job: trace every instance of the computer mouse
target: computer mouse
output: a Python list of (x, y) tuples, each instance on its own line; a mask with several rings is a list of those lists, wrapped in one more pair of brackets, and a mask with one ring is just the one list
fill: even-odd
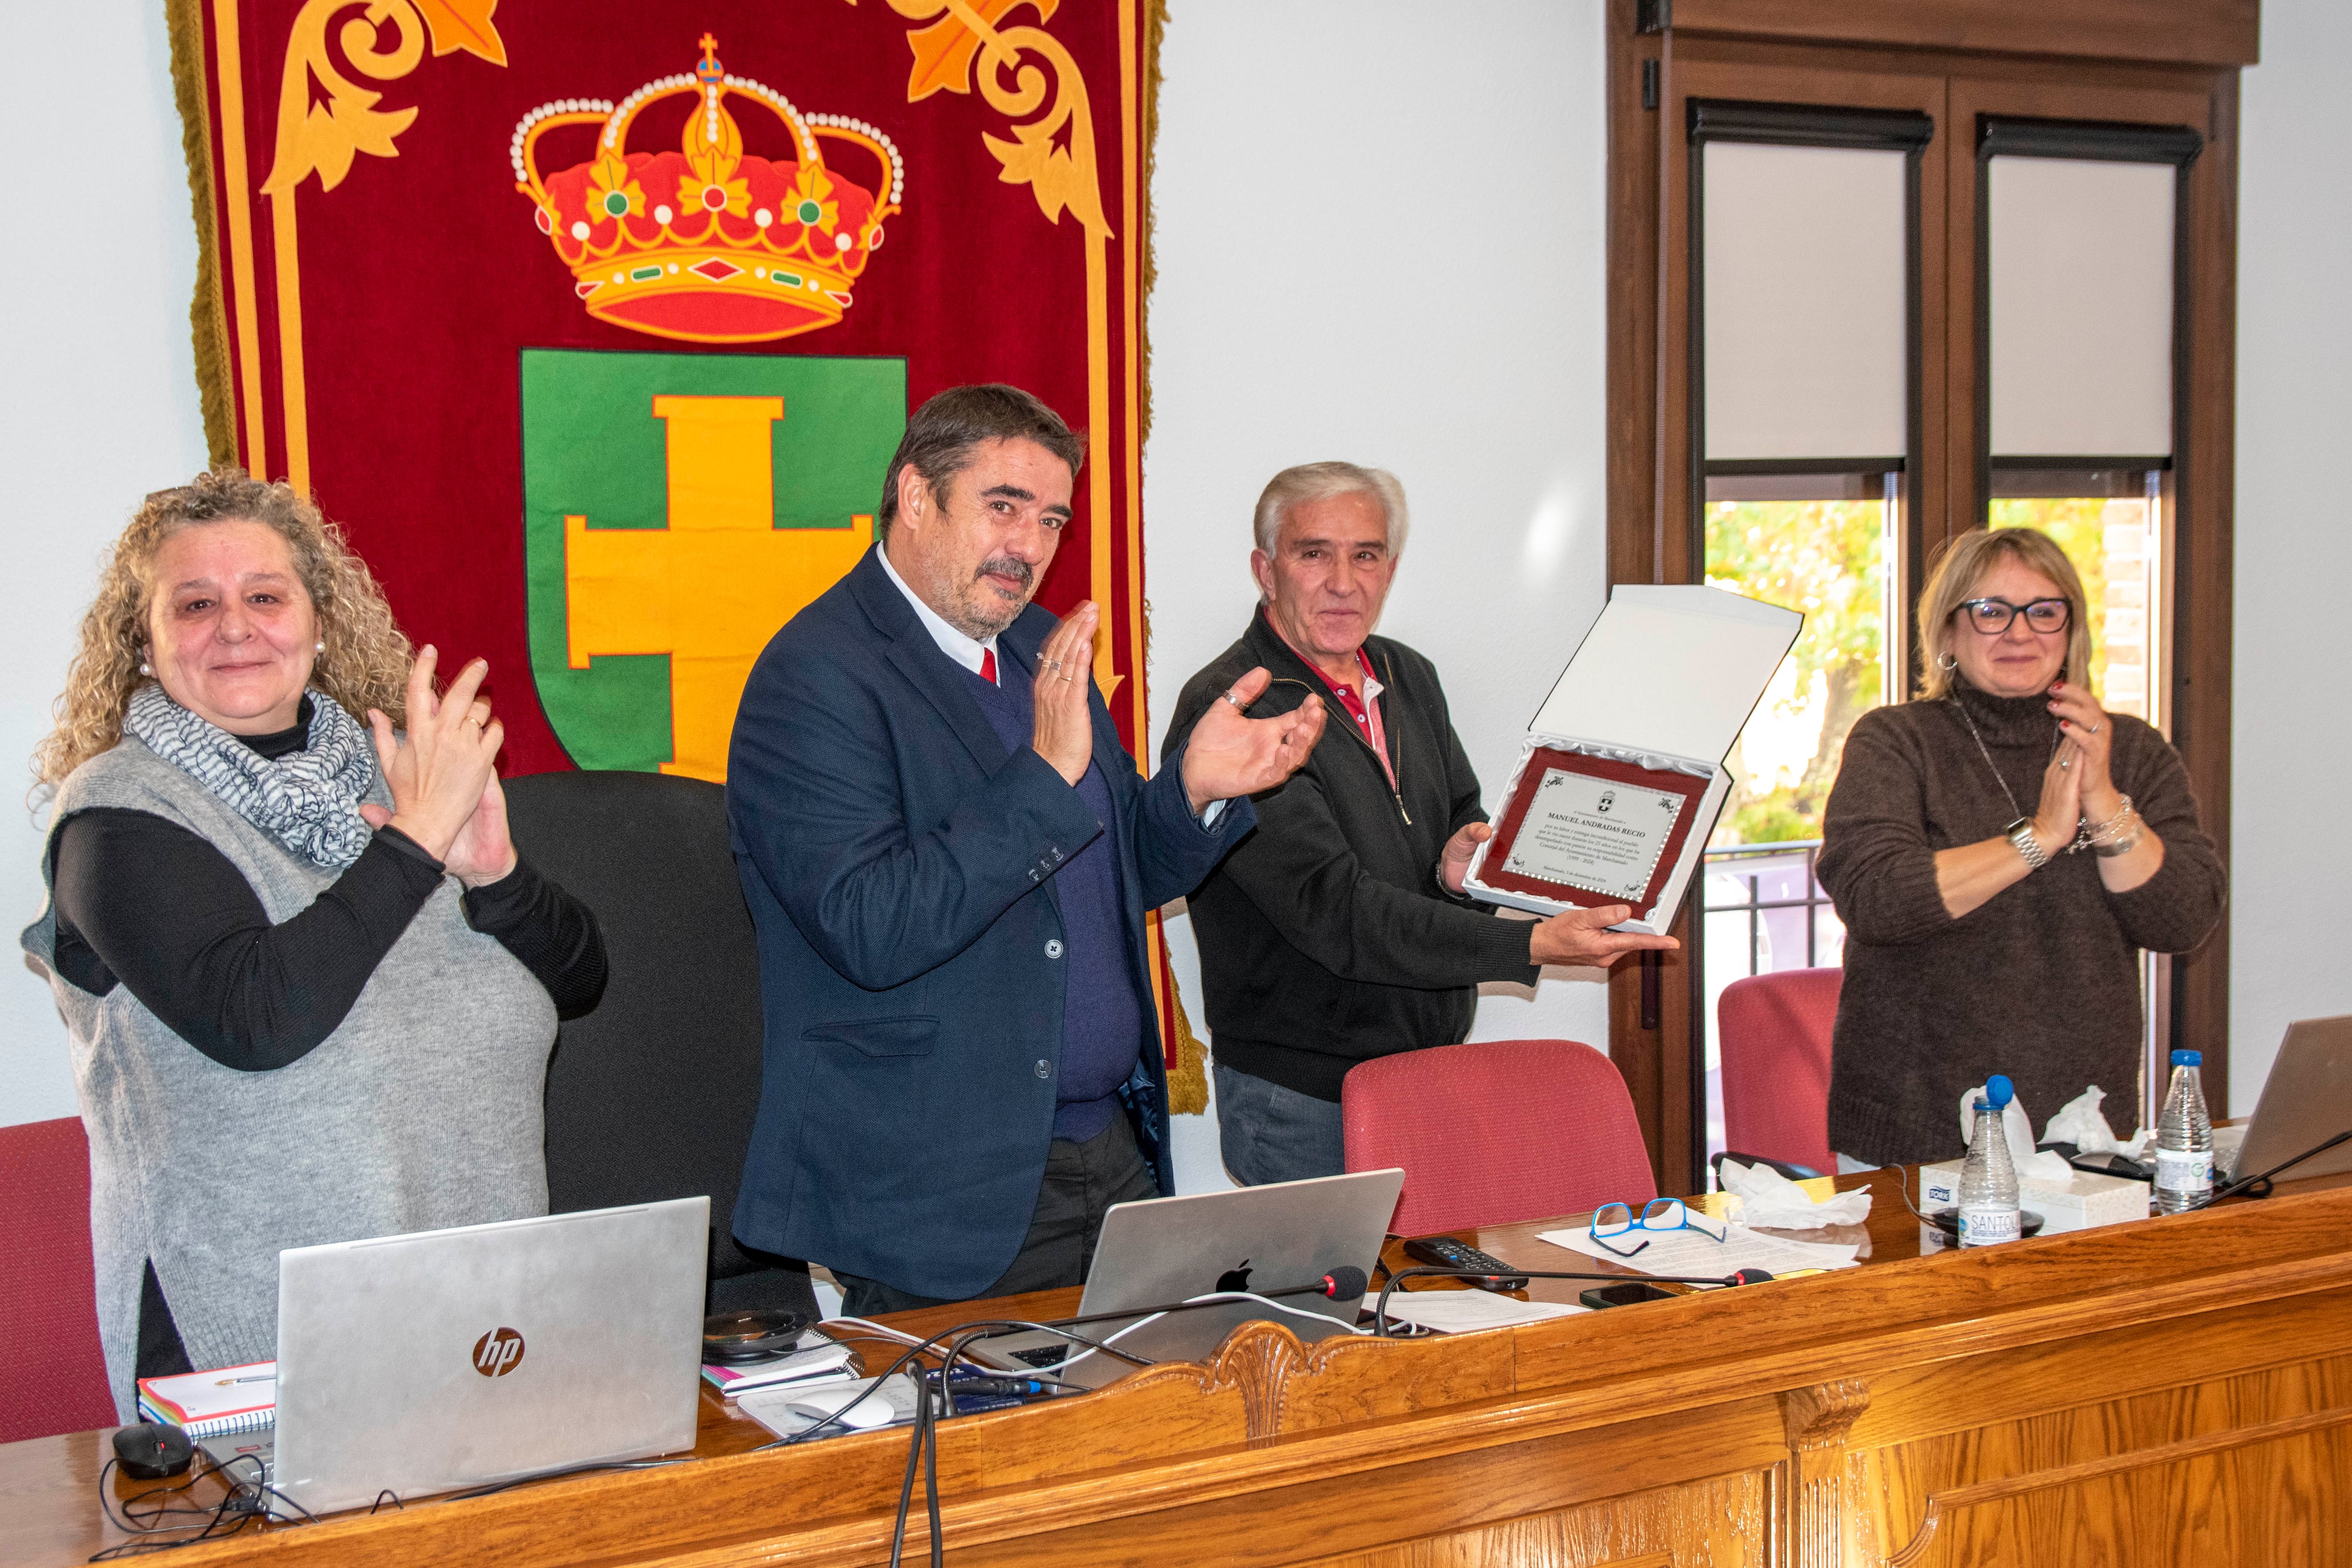
[(179, 1475), (190, 1468), (194, 1446), (184, 1428), (168, 1424), (137, 1424), (118, 1429), (111, 1441), (121, 1469), (135, 1479), (159, 1479)]
[(860, 1431), (882, 1427), (913, 1414), (915, 1394), (911, 1382), (903, 1375), (892, 1375), (877, 1388), (869, 1381), (805, 1390), (786, 1402), (788, 1409), (816, 1421), (836, 1416), (835, 1425)]

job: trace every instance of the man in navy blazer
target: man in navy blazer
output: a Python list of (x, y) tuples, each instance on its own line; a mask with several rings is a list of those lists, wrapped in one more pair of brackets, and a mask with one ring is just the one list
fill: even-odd
[(1287, 778), (1321, 733), (1320, 704), (1270, 720), (1244, 717), (1267, 672), (1245, 676), (1146, 784), (1089, 679), (1097, 606), (1083, 603), (1061, 622), (1029, 602), (1066, 526), (1084, 443), (1042, 402), (1010, 386), (950, 389), (918, 409), (886, 477), (875, 550), (773, 637), (749, 677), (733, 730), (727, 791), (733, 850), (758, 936), (765, 1018), (764, 1086), (732, 1228), (751, 1247), (829, 1265), (856, 1315), (1079, 1283), (1108, 1205), (1170, 1191), (1163, 1055), (1146, 965), (1144, 911), (1192, 889), (1255, 820), (1247, 796)]

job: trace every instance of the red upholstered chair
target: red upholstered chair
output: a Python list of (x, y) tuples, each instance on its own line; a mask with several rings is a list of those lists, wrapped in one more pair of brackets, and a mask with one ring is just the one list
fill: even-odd
[(1349, 1172), (1402, 1166), (1407, 1173), (1391, 1229), (1412, 1237), (1587, 1212), (1613, 1200), (1638, 1205), (1657, 1194), (1643, 1141), (1623, 1080), (1605, 1054), (1567, 1039), (1474, 1043), (1410, 1051), (1362, 1063), (1349, 1072), (1342, 1086), (1345, 1164)]
[(115, 1425), (116, 1416), (102, 1356), (95, 1310), (88, 1145), (79, 1117), (0, 1128), (0, 1444)]
[(1727, 1145), (1731, 1150), (1806, 1166), (1825, 1175), (1836, 1170), (1826, 1131), (1832, 1030), (1843, 976), (1842, 968), (1823, 967), (1761, 974), (1733, 982), (1724, 989), (1717, 1006)]

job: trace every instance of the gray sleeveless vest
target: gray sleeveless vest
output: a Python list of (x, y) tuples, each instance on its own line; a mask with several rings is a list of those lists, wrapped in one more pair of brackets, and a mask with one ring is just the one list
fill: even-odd
[[(339, 1028), (302, 1059), (279, 1069), (247, 1073), (217, 1064), (176, 1036), (121, 984), (96, 997), (57, 975), (55, 901), (22, 935), (22, 947), (43, 965), (68, 1028), (81, 1111), (90, 1147), (97, 1303), (106, 1361), (120, 1417), (136, 1421), (134, 1372), (142, 1265), (151, 1260), (193, 1367), (201, 1370), (275, 1357), (279, 1249), (545, 1214), (541, 1092), (558, 1020), (545, 989), (499, 942), (466, 924), (457, 879), (446, 877), (382, 963)], [(47, 879), (57, 824), (92, 806), (142, 810), (198, 834), (236, 865), (276, 924), (304, 910), (338, 878), (296, 858), (185, 773), (131, 737), (73, 771), (58, 790), (44, 865)], [(390, 805), (380, 773), (367, 798)]]

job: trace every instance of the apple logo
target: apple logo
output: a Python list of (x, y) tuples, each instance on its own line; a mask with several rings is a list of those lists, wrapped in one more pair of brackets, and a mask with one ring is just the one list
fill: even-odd
[(1249, 1260), (1244, 1259), (1242, 1265), (1221, 1275), (1216, 1283), (1215, 1291), (1239, 1293), (1248, 1291)]

